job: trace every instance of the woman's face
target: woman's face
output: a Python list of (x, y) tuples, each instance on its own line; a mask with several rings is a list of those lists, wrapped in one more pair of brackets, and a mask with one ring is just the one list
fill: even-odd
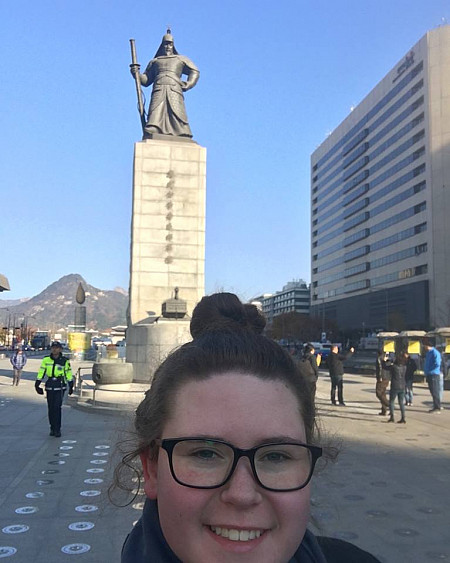
[[(218, 489), (194, 489), (177, 484), (171, 475), (166, 451), (161, 449), (157, 460), (153, 461), (143, 458), (145, 485), (145, 492), (150, 499), (157, 499), (160, 522), (166, 541), (183, 563), (240, 562), (251, 563), (286, 563), (293, 556), (304, 535), (309, 515), (310, 495), (309, 486), (297, 491), (277, 492), (265, 490), (255, 482), (248, 458), (241, 458), (230, 480)], [(193, 437), (200, 436), (224, 440), (244, 450), (261, 444), (285, 440), (306, 443), (305, 430), (298, 403), (292, 392), (280, 382), (261, 380), (254, 376), (231, 372), (224, 375), (216, 375), (205, 381), (186, 383), (176, 394), (172, 413), (163, 430), (162, 438)], [(215, 533), (212, 528), (242, 531), (241, 537), (261, 535), (253, 539), (234, 541)], [(238, 536), (234, 531), (232, 537)]]

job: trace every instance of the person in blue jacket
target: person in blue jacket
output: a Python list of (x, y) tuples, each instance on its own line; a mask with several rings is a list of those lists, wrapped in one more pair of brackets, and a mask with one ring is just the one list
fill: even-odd
[(315, 419), (315, 407), (308, 380), (302, 376), (294, 359), (275, 342), (262, 334), (266, 321), (254, 305), (244, 304), (233, 294), (219, 293), (202, 299), (193, 312), (190, 328), (193, 340), (177, 349), (157, 369), (145, 398), (137, 409), (135, 418), (136, 440), (134, 444), (127, 441), (128, 449), (116, 471), (117, 477), (140, 460), (144, 490), (146, 497), (142, 515), (124, 543), (121, 563), (211, 563), (215, 562), (278, 563), (377, 562), (374, 557), (350, 543), (328, 538), (317, 537), (307, 528), (310, 512), (310, 484), (316, 462), (322, 455), (329, 457), (329, 449), (321, 447)]
[(424, 345), (426, 352), (424, 371), (433, 402), (433, 405), (429, 412), (432, 413), (436, 413), (440, 414), (441, 410), (440, 382), (441, 372), (441, 366), (442, 360), (440, 352), (432, 345), (430, 341), (426, 341)]

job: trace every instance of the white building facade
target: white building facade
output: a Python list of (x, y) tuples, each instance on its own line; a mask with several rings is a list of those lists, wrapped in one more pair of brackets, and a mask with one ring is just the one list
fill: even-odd
[(443, 26), (427, 33), (384, 78), (320, 146), (311, 156), (311, 299), (312, 315), (324, 316), (337, 322), (341, 329), (367, 329), (380, 330), (424, 329), (450, 325), (450, 26)]
[(282, 290), (272, 294), (265, 294), (252, 300), (252, 303), (260, 304), (262, 311), (266, 318), (269, 325), (272, 323), (274, 317), (285, 313), (294, 312), (309, 315), (310, 309), (310, 288), (304, 280), (299, 279), (287, 283)]

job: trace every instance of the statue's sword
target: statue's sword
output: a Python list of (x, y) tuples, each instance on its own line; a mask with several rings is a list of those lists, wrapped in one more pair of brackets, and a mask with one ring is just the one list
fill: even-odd
[(138, 109), (141, 121), (143, 133), (145, 132), (145, 127), (146, 123), (142, 92), (141, 87), (140, 76), (139, 72), (140, 66), (137, 62), (135, 43), (135, 39), (130, 39), (131, 52), (132, 64), (129, 66), (138, 69), (134, 76), (135, 78), (136, 90), (138, 102)]

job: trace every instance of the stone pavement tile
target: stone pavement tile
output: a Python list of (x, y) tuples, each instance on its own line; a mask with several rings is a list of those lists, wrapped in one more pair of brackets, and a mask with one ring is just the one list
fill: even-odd
[[(118, 508), (108, 501), (106, 489), (110, 482), (113, 467), (111, 460), (119, 430), (129, 423), (127, 419), (81, 412), (67, 406), (63, 407), (62, 438), (48, 437), (46, 401), (35, 393), (32, 379), (19, 386), (20, 396), (3, 383), (6, 378), (0, 370), (0, 403), (4, 404), (0, 411), (2, 430), (0, 437), (0, 480), (3, 486), (0, 490), (0, 548), (10, 546), (17, 550), (12, 560), (20, 562), (46, 563), (63, 561), (66, 556), (61, 550), (66, 545), (69, 552), (82, 555), (85, 562), (118, 561), (123, 542), (141, 511), (134, 507)], [(85, 481), (103, 478), (103, 483)]]
[[(431, 399), (426, 386), (416, 385), (414, 406), (407, 408), (407, 425), (388, 424), (385, 417), (378, 416), (379, 405), (374, 392), (374, 377), (345, 375), (344, 391), (347, 407), (334, 407), (329, 404), (329, 378), (321, 374), (317, 389), (317, 401), (321, 427), (333, 438), (342, 441), (339, 459), (314, 475), (312, 483), (312, 513), (320, 533), (349, 540), (374, 554), (384, 563), (423, 562), (450, 559), (448, 535), (448, 506), (450, 502), (448, 479), (450, 472), (450, 410), (446, 410), (439, 416), (427, 414)], [(82, 555), (85, 562), (117, 561), (124, 538), (140, 515), (142, 501), (138, 500), (124, 510), (109, 504), (105, 488), (111, 477), (113, 463), (91, 464), (94, 459), (112, 459), (113, 451), (107, 456), (94, 456), (97, 445), (114, 445), (122, 428), (130, 424), (133, 416), (108, 416), (102, 413), (86, 412), (64, 406), (63, 411), (63, 438), (57, 439), (48, 437), (45, 400), (35, 394), (33, 370), (18, 394), (10, 388), (8, 372), (0, 360), (0, 418), (3, 431), (0, 435), (0, 482), (6, 490), (3, 495), (0, 488), (0, 529), (13, 525), (30, 525), (28, 532), (0, 535), (0, 545), (16, 545), (18, 550), (13, 560), (40, 563), (63, 560), (62, 547), (76, 543), (90, 545), (90, 550)], [(16, 514), (15, 509), (35, 505), (40, 509), (37, 513)], [(71, 530), (68, 526), (89, 521), (94, 527), (90, 529)], [(75, 507), (92, 505), (99, 508), (92, 512), (77, 512)], [(72, 450), (60, 450), (65, 440), (75, 440)], [(82, 497), (82, 491), (101, 490), (101, 495)], [(85, 483), (85, 479), (99, 477), (104, 477), (104, 483)], [(44, 498), (27, 498), (26, 493), (45, 492)], [(444, 393), (444, 405), (450, 408), (450, 391)], [(88, 469), (104, 469), (103, 473), (89, 473)], [(59, 460), (67, 462), (63, 464), (50, 463)], [(5, 452), (11, 461), (5, 463)]]
[[(384, 562), (450, 560), (450, 543), (448, 539), (448, 507), (450, 500), (448, 477), (450, 470), (450, 436), (448, 430), (450, 422), (450, 411), (446, 411), (439, 417), (427, 414), (430, 397), (426, 387), (417, 386), (413, 407), (407, 407), (407, 425), (389, 424), (384, 417), (378, 416), (379, 406), (374, 394), (374, 378), (358, 376), (345, 376), (344, 392), (347, 407), (341, 408), (328, 405), (329, 380), (324, 377), (319, 380), (317, 399), (322, 428), (336, 439), (343, 440), (337, 462), (328, 464), (324, 471), (313, 478), (312, 509), (316, 525), (322, 534), (347, 539), (372, 553)], [(450, 396), (446, 391), (444, 401)]]

